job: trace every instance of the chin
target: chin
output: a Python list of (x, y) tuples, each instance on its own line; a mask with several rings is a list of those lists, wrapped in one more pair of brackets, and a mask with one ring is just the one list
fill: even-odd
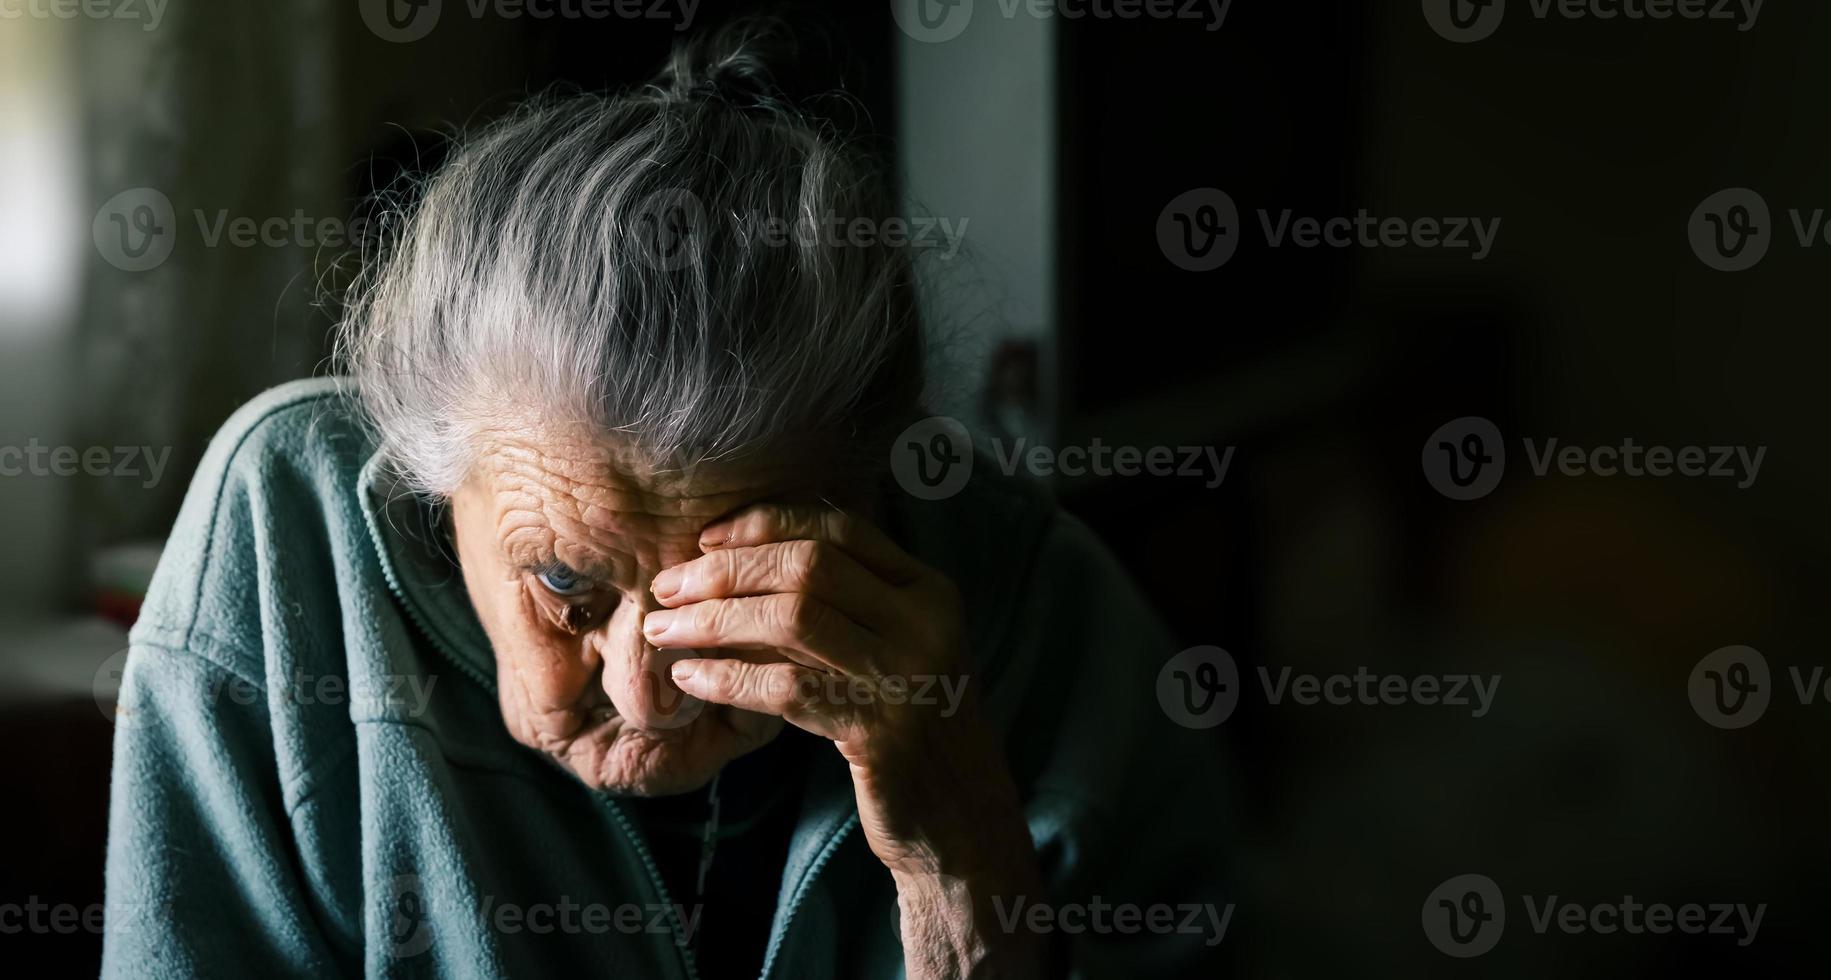
[(782, 720), (714, 706), (680, 727), (647, 729), (632, 725), (617, 716), (591, 725), (563, 746), (549, 746), (544, 749), (590, 788), (618, 796), (663, 796), (689, 792), (705, 787), (725, 764), (768, 743), (781, 731)]

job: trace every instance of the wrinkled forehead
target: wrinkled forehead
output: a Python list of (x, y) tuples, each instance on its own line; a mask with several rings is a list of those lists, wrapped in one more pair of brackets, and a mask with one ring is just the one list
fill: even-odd
[(583, 431), (551, 430), (495, 433), (478, 462), (472, 478), (492, 511), (504, 556), (512, 565), (532, 568), (555, 559), (590, 577), (615, 584), (634, 586), (663, 568), (697, 557), (700, 530), (719, 518), (748, 505), (764, 501), (801, 502), (818, 497), (822, 467), (804, 451), (773, 453), (740, 461), (705, 461), (683, 466), (657, 466), (621, 440)]

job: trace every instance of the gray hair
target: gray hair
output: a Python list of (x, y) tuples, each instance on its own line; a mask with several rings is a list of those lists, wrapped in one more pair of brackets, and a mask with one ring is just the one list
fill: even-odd
[(790, 42), (779, 23), (746, 19), (678, 49), (655, 83), (623, 94), (539, 98), (459, 144), (450, 161), (422, 185), (348, 295), (338, 353), (382, 453), (414, 490), (442, 499), (461, 486), (481, 450), (479, 432), (508, 419), (587, 424), (625, 439), (659, 466), (743, 456), (788, 440), (827, 439), (841, 451), (862, 453), (915, 414), (925, 380), (912, 262), (895, 244), (820, 240), (758, 241), (759, 222), (884, 221), (892, 215), (890, 188), (874, 155), (791, 104), (776, 86), (768, 62)]

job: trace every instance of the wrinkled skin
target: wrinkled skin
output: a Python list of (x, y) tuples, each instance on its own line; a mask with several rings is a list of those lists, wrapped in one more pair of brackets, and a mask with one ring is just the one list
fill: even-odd
[[(648, 587), (660, 570), (698, 556), (701, 528), (736, 507), (773, 495), (791, 496), (804, 491), (784, 474), (755, 470), (735, 474), (701, 466), (692, 476), (650, 473), (628, 453), (589, 437), (547, 431), (539, 438), (499, 432), (470, 479), (450, 501), (454, 534), (468, 592), (496, 655), (500, 707), (507, 729), (518, 742), (552, 757), (593, 788), (634, 795), (674, 794), (702, 787), (726, 763), (766, 743), (781, 729), (780, 718), (687, 700), (667, 676), (671, 662), (693, 654), (689, 649), (657, 649), (641, 635), (643, 616), (660, 607)], [(587, 595), (565, 597), (542, 585), (537, 570), (552, 560), (563, 563), (594, 586)]]
[[(785, 721), (830, 740), (850, 766), (864, 836), (897, 885), (910, 976), (1029, 975), (1037, 965), (1034, 937), (994, 929), (993, 898), (1037, 894), (1033, 850), (1009, 774), (964, 682), (962, 605), (952, 582), (906, 553), (870, 522), (870, 498), (816, 481), (827, 469), (796, 453), (773, 454), (771, 464), (696, 467), (689, 473), (655, 472), (613, 440), (549, 429), (501, 431), (451, 505), (453, 528), (466, 585), (496, 655), (500, 706), (507, 729), (519, 742), (551, 756), (593, 788), (634, 795), (673, 794), (704, 786), (721, 766), (775, 738)], [(959, 704), (912, 703), (916, 683), (944, 677), (968, 694)]]

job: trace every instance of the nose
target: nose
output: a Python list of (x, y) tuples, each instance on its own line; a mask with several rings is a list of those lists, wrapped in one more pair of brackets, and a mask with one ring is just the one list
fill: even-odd
[(647, 613), (662, 607), (644, 587), (637, 596), (626, 598), (605, 630), (601, 684), (604, 691), (626, 724), (658, 734), (683, 729), (698, 717), (705, 703), (682, 692), (673, 682), (668, 671), (675, 662), (697, 656), (691, 649), (657, 649), (648, 642), (640, 628)]

